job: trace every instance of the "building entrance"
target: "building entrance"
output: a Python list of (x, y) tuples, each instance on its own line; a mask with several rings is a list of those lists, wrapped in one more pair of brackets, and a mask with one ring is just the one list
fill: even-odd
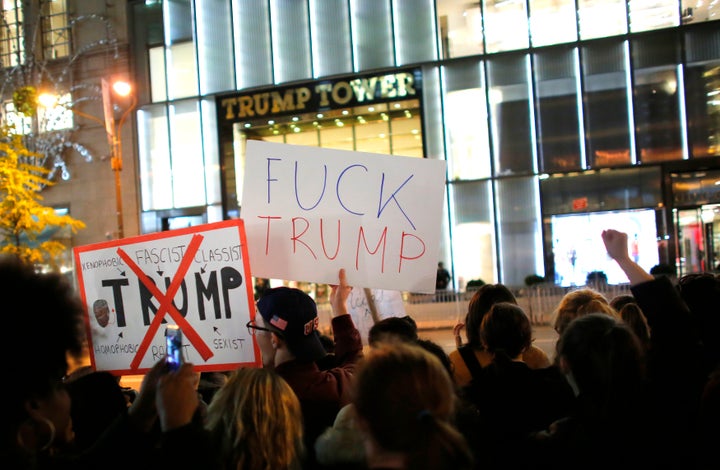
[(705, 204), (697, 207), (673, 210), (677, 230), (676, 265), (679, 277), (685, 274), (717, 270), (720, 266), (720, 224), (720, 204)]

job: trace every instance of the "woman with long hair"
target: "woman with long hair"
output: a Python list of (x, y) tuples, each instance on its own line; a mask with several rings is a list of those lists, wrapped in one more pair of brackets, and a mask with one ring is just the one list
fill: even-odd
[(304, 456), (302, 414), (298, 399), (286, 381), (271, 369), (257, 368), (242, 368), (233, 372), (225, 385), (216, 392), (208, 408), (205, 428), (210, 432), (210, 438), (218, 447), (217, 457), (220, 462), (220, 468), (228, 470), (238, 470), (301, 469)]

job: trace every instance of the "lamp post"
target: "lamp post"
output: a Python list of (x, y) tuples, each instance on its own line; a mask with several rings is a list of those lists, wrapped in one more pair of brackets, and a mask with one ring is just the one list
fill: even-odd
[[(123, 164), (122, 157), (122, 128), (125, 121), (137, 103), (137, 96), (132, 91), (130, 84), (122, 81), (116, 81), (111, 85), (104, 77), (102, 80), (102, 92), (105, 128), (111, 152), (111, 168), (114, 173), (116, 200), (116, 210), (118, 237), (121, 240), (124, 236), (121, 174)], [(114, 115), (114, 109), (113, 92), (118, 95), (124, 97), (131, 95), (132, 101), (116, 123)]]

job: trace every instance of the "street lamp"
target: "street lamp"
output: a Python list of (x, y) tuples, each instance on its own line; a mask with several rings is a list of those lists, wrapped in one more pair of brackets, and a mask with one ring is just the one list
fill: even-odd
[[(121, 240), (124, 236), (123, 212), (122, 207), (122, 190), (120, 174), (122, 170), (122, 138), (121, 136), (123, 124), (137, 103), (137, 97), (135, 93), (132, 93), (132, 87), (128, 82), (120, 81), (116, 81), (111, 85), (104, 77), (101, 82), (102, 84), (102, 92), (104, 116), (104, 122), (109, 145), (111, 150), (111, 168), (115, 176), (116, 210), (118, 237)], [(132, 100), (131, 104), (127, 107), (116, 124), (114, 113), (114, 109), (113, 92), (119, 96), (124, 97), (131, 96)]]
[[(127, 82), (119, 80), (110, 84), (104, 77), (101, 81), (101, 87), (103, 103), (104, 119), (83, 112), (71, 105), (69, 109), (75, 114), (94, 121), (105, 126), (107, 136), (111, 154), (111, 167), (115, 176), (116, 208), (118, 235), (120, 239), (124, 237), (124, 229), (122, 207), (122, 191), (120, 173), (122, 169), (122, 140), (121, 135), (122, 127), (130, 113), (135, 107), (137, 103), (137, 97), (132, 91), (132, 86)], [(119, 120), (115, 121), (113, 94), (123, 97), (131, 96), (131, 103), (124, 111)], [(57, 95), (50, 93), (43, 93), (38, 96), (38, 103), (49, 109), (56, 107), (58, 99)]]

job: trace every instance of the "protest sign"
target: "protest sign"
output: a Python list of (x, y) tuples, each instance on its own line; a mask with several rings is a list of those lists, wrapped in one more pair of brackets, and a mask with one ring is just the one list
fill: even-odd
[(340, 268), (345, 268), (349, 285), (414, 292), (434, 292), (445, 184), (445, 161), (282, 144), (252, 140), (247, 142), (241, 213), (247, 233), (251, 268), (254, 276), (269, 278), (335, 284)]
[[(366, 346), (369, 331), (376, 321), (391, 317), (402, 317), (406, 316), (405, 306), (403, 300), (401, 292), (381, 289), (371, 289), (369, 299), (365, 289), (359, 288), (353, 288), (348, 298), (347, 302), (348, 312), (351, 316), (356, 327), (360, 333), (362, 341)], [(377, 314), (377, 319), (374, 319), (371, 310), (374, 308)]]
[(144, 373), (165, 355), (165, 330), (167, 324), (176, 324), (183, 332), (183, 355), (186, 361), (193, 363), (198, 371), (216, 371), (233, 369), (242, 366), (261, 366), (258, 345), (245, 326), (254, 310), (253, 292), (243, 223), (240, 219), (220, 222), (73, 248), (80, 294), (87, 310), (86, 323), (89, 341), (91, 364), (95, 370), (106, 370), (119, 375)]

